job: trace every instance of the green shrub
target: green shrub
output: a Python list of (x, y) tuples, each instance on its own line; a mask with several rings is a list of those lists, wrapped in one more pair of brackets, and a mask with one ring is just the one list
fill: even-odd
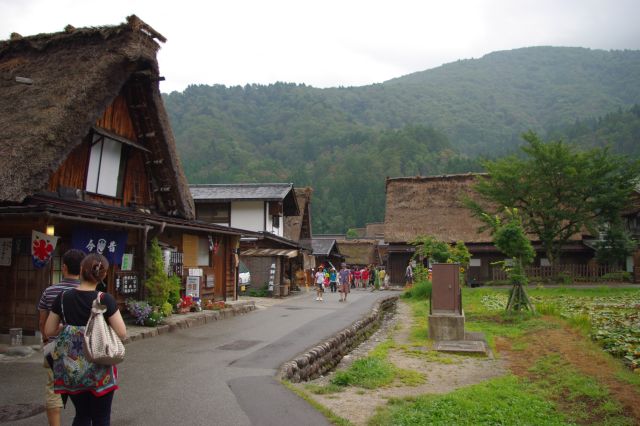
[(405, 290), (403, 297), (418, 300), (426, 300), (431, 297), (432, 287), (432, 282), (428, 280), (422, 280), (417, 282), (411, 287)]
[(144, 325), (147, 326), (154, 327), (158, 325), (163, 321), (164, 317), (161, 312), (155, 312), (155, 311), (150, 313), (148, 317), (144, 320)]
[(249, 296), (254, 297), (265, 297), (269, 296), (268, 284), (265, 284), (264, 286), (258, 289), (256, 289), (250, 288), (247, 293)]
[(147, 270), (148, 276), (145, 285), (149, 292), (148, 300), (152, 305), (162, 307), (166, 302), (171, 303), (170, 299), (174, 299), (176, 291), (178, 295), (178, 299), (175, 303), (179, 302), (180, 280), (178, 277), (169, 277), (165, 271), (164, 263), (162, 257), (162, 253), (159, 245), (157, 239), (153, 239), (149, 252), (149, 265)]
[(629, 272), (621, 271), (617, 271), (619, 272), (613, 272), (605, 274), (601, 277), (600, 278), (601, 281), (609, 281), (624, 282), (628, 282), (632, 280), (632, 274)]
[(173, 305), (168, 302), (167, 302), (163, 304), (160, 309), (163, 316), (167, 317), (171, 315), (173, 313), (173, 309), (174, 305)]
[(565, 272), (559, 272), (555, 279), (558, 284), (565, 285), (570, 285), (573, 283), (573, 279), (570, 274), (569, 274)]

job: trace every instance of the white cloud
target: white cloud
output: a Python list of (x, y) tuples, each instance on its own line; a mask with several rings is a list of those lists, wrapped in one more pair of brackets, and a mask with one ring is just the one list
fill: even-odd
[(167, 79), (162, 85), (163, 91), (182, 90), (189, 84), (214, 84), (237, 85), (286, 81), (310, 84), (319, 87), (372, 84), (462, 58), (479, 57), (492, 51), (535, 45), (566, 45), (608, 49), (640, 49), (640, 26), (635, 21), (640, 14), (640, 2), (633, 0), (484, 0), (454, 1), (370, 0), (281, 1), (241, 0), (160, 2), (156, 0), (113, 0), (107, 4), (93, 0), (0, 0), (0, 38), (7, 38), (13, 30), (24, 35), (60, 31), (67, 23), (78, 27), (121, 23), (127, 15), (134, 13), (169, 39), (159, 53), (161, 71)]

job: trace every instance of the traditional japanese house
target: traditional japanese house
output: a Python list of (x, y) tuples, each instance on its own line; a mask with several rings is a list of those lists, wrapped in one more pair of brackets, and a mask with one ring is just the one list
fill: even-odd
[[(409, 243), (419, 236), (432, 236), (438, 239), (452, 244), (458, 241), (464, 242), (472, 255), (467, 277), (470, 282), (482, 283), (494, 279), (494, 271), (500, 267), (492, 264), (505, 258), (492, 243), (492, 238), (488, 231), (480, 233), (478, 231), (482, 224), (463, 203), (464, 197), (478, 198), (472, 187), (481, 174), (462, 174), (427, 177), (414, 177), (386, 178), (386, 203), (384, 236), (387, 247), (388, 262), (387, 266), (391, 284), (403, 284), (406, 267), (415, 252), (415, 248)], [(563, 248), (562, 261), (567, 264), (586, 264), (593, 256), (593, 249), (587, 246), (579, 235)], [(548, 262), (539, 243), (531, 241), (538, 254), (535, 262), (535, 266), (547, 266)]]
[(373, 239), (344, 239), (342, 240), (337, 240), (337, 246), (339, 251), (344, 257), (346, 263), (351, 266), (356, 265), (360, 267), (379, 264), (377, 252), (377, 241)]
[(305, 187), (301, 188), (294, 188), (300, 214), (292, 216), (285, 216), (284, 221), (284, 237), (300, 244), (300, 248), (298, 257), (292, 260), (292, 268), (293, 272), (292, 283), (292, 289), (311, 284), (311, 270), (315, 265), (315, 259), (312, 253), (312, 249), (300, 243), (311, 239), (312, 234), (311, 219), (311, 198), (313, 191), (311, 187)]
[(0, 42), (0, 190), (0, 331), (19, 326), (27, 332), (37, 330), (37, 303), (44, 288), (61, 279), (60, 255), (69, 248), (102, 252), (111, 262), (107, 280), (108, 291), (122, 301), (126, 298), (145, 298), (144, 282), (149, 242), (156, 237), (162, 247), (169, 273), (183, 276), (192, 275), (190, 292), (204, 298), (236, 298), (234, 249), (238, 246), (240, 233), (232, 228), (195, 221), (195, 209), (176, 150), (173, 136), (159, 90), (160, 78), (156, 54), (164, 37), (135, 16), (130, 16), (124, 24), (109, 27), (79, 28), (67, 27), (64, 32), (24, 37), (13, 33), (10, 40)]
[(301, 240), (301, 245), (309, 249), (314, 259), (314, 264), (311, 268), (320, 267), (331, 267), (332, 265), (338, 270), (340, 266), (345, 260), (344, 256), (339, 251), (336, 238), (324, 236), (314, 236), (313, 238), (306, 240)]
[[(623, 222), (627, 231), (636, 242), (640, 242), (640, 189), (636, 188), (631, 195), (627, 206), (622, 213)], [(627, 257), (625, 268), (627, 272), (633, 272), (633, 276), (634, 282), (640, 282), (640, 246), (638, 246), (632, 256)]]
[(301, 215), (293, 185), (289, 183), (268, 183), (266, 184), (192, 184), (190, 188), (196, 207), (196, 215), (199, 220), (240, 229), (248, 231), (240, 240), (240, 260), (251, 274), (251, 286), (255, 288), (266, 286), (272, 291), (274, 296), (286, 296), (295, 273), (293, 262), (298, 258), (300, 245), (295, 241), (285, 237), (284, 232), (286, 217)]

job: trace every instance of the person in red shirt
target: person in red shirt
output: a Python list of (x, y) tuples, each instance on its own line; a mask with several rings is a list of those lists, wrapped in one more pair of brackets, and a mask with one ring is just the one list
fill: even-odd
[(355, 286), (358, 288), (361, 286), (361, 272), (356, 266), (354, 273)]
[(363, 284), (363, 287), (366, 288), (368, 284), (369, 280), (369, 272), (368, 268), (364, 267), (361, 272), (361, 280)]

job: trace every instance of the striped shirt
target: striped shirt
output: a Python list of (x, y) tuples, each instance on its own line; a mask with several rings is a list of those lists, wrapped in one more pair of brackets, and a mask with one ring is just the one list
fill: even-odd
[(74, 289), (80, 284), (80, 280), (71, 279), (67, 278), (63, 278), (59, 283), (49, 287), (45, 289), (41, 297), (38, 305), (38, 309), (44, 311), (51, 311), (53, 303), (57, 296), (61, 293), (67, 290)]

